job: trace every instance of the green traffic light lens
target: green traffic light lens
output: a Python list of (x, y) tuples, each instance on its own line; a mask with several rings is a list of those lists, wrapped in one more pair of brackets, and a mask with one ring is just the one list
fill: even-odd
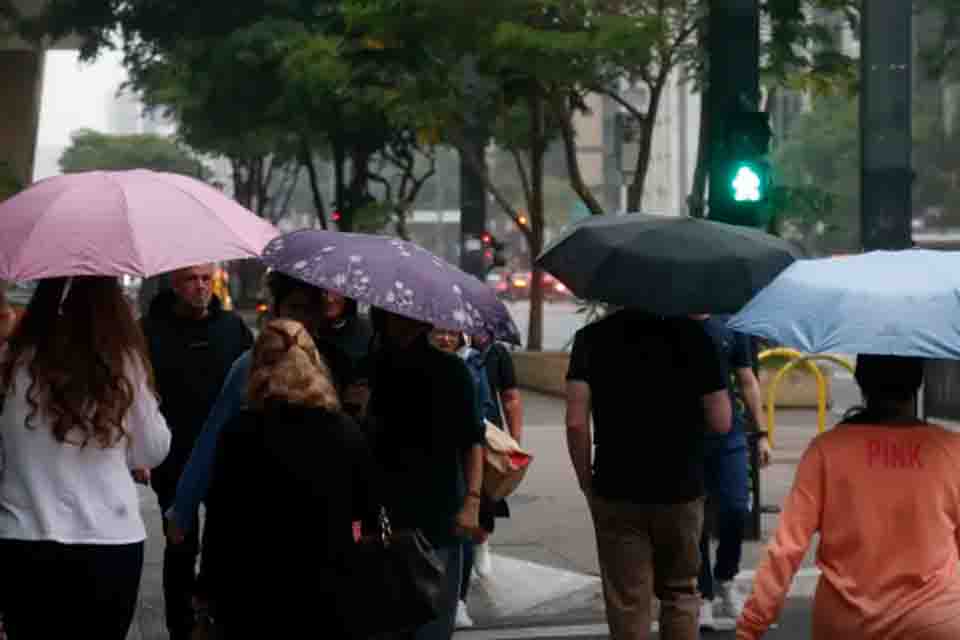
[(761, 199), (761, 179), (759, 173), (752, 167), (748, 165), (739, 166), (731, 183), (733, 191), (733, 199), (737, 202), (759, 202)]

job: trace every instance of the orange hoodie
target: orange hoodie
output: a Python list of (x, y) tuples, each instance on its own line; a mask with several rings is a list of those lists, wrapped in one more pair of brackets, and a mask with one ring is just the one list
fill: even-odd
[(947, 623), (960, 625), (960, 576), (958, 572), (958, 525), (960, 521), (960, 436), (935, 425), (901, 427), (870, 425), (843, 424), (814, 439), (799, 464), (793, 488), (786, 501), (776, 533), (757, 572), (752, 594), (737, 625), (737, 640), (758, 639), (779, 615), (793, 578), (816, 532), (821, 533), (816, 559), (822, 574), (814, 610), (814, 626), (843, 618), (842, 629), (859, 629), (858, 639), (915, 638), (916, 631)]

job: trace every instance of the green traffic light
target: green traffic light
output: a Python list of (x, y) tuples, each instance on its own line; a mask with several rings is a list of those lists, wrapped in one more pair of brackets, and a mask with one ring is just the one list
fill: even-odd
[(761, 199), (761, 178), (758, 172), (752, 167), (748, 165), (740, 165), (737, 169), (734, 177), (731, 183), (733, 190), (733, 199), (737, 202), (759, 202)]

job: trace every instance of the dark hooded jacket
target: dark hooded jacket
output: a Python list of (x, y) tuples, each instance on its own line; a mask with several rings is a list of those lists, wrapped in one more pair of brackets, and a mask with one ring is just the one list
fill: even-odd
[(223, 309), (218, 298), (212, 297), (207, 317), (199, 320), (181, 317), (175, 313), (176, 295), (168, 290), (156, 295), (143, 322), (162, 410), (173, 435), (170, 454), (164, 463), (153, 472), (153, 482), (158, 493), (168, 489), (172, 492), (200, 431), (221, 388), (227, 373), (235, 360), (253, 344), (253, 335), (241, 317)]

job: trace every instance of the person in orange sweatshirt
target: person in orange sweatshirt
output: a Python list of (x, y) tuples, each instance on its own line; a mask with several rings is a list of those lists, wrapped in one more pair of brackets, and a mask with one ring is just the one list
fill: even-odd
[(960, 454), (960, 435), (916, 417), (914, 399), (922, 381), (923, 361), (916, 358), (862, 355), (858, 359), (855, 376), (867, 404), (832, 430), (815, 438), (802, 457), (777, 530), (757, 571), (752, 593), (737, 624), (737, 640), (759, 639), (779, 615), (795, 574), (816, 532), (820, 537), (816, 560), (821, 572), (813, 607), (813, 640), (856, 638), (862, 640), (955, 640), (960, 638)]

